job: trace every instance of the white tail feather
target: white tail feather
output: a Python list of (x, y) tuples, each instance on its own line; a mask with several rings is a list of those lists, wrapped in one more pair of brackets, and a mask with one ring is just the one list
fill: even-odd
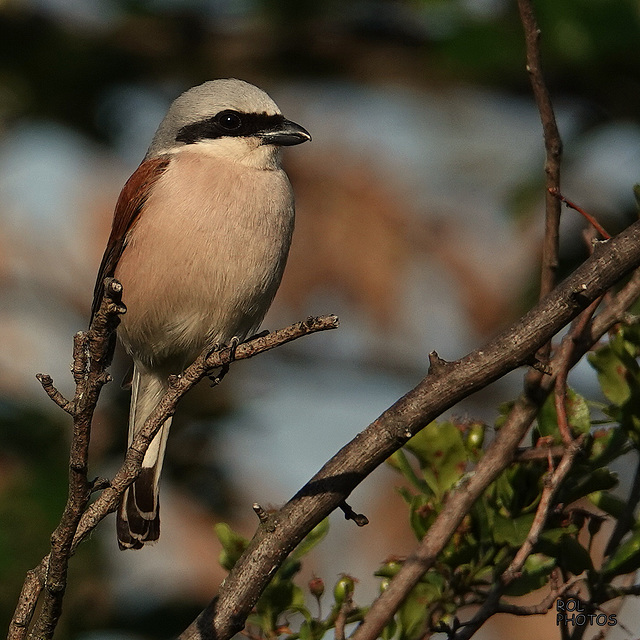
[[(156, 541), (159, 535), (159, 515), (158, 484), (163, 462), (167, 439), (171, 423), (170, 417), (165, 422), (152, 441), (143, 459), (141, 474), (136, 481), (124, 494), (117, 516), (117, 528), (119, 544), (123, 548), (141, 548), (145, 542)], [(149, 372), (135, 364), (133, 374), (131, 403), (130, 407), (128, 444), (130, 446), (155, 408), (167, 388), (167, 380), (157, 374)]]

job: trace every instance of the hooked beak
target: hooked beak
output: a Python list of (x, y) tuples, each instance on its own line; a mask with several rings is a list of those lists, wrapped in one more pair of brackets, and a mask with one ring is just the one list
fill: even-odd
[(308, 131), (301, 126), (291, 121), (285, 119), (270, 129), (261, 132), (258, 137), (260, 138), (263, 145), (269, 144), (281, 146), (291, 146), (303, 143), (312, 139)]

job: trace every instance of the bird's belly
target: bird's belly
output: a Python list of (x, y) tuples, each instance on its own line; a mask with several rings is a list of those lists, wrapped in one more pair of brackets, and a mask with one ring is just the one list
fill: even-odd
[[(293, 221), (293, 207), (289, 190), (280, 189), (281, 198), (260, 200), (256, 195), (249, 202), (240, 202), (218, 189), (212, 199), (207, 191), (191, 201), (172, 202), (168, 197), (148, 201), (146, 211), (133, 230), (115, 273), (124, 288), (123, 300), (128, 308), (118, 332), (126, 350), (142, 365), (178, 372), (188, 366), (206, 345), (228, 343), (233, 337), (244, 338), (259, 326), (279, 285), (289, 246)], [(266, 185), (252, 184), (247, 193), (252, 193)], [(273, 178), (267, 172), (259, 172), (259, 178)], [(160, 196), (163, 192), (156, 190), (153, 195)]]

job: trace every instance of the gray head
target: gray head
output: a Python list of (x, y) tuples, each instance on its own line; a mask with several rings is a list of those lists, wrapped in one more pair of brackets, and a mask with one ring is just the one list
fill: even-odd
[(311, 139), (309, 133), (302, 127), (284, 118), (275, 102), (263, 91), (253, 85), (237, 79), (220, 79), (207, 82), (186, 91), (173, 102), (158, 129), (147, 152), (146, 158), (174, 151), (185, 145), (223, 141), (228, 145), (231, 138), (251, 141), (253, 145), (266, 145), (287, 146), (301, 143)]

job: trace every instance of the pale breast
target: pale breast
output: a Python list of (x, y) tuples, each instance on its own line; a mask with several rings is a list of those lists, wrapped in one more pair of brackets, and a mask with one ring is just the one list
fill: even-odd
[(259, 325), (271, 302), (282, 277), (293, 229), (293, 196), (286, 174), (281, 170), (252, 169), (192, 151), (185, 150), (177, 154), (154, 186), (143, 213), (133, 228), (115, 274), (122, 281), (127, 311), (119, 331), (125, 348), (137, 359), (148, 366), (166, 363), (181, 368), (189, 364), (204, 346), (215, 342), (226, 343), (233, 337), (244, 338)]

